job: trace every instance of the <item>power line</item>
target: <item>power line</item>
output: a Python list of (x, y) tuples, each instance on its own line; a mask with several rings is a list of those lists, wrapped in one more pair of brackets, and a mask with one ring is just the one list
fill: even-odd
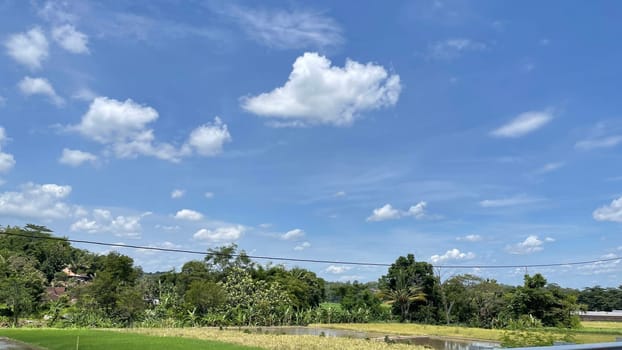
[[(183, 253), (201, 255), (218, 255), (234, 257), (239, 257), (243, 254), (227, 254), (215, 252), (206, 252), (191, 250), (157, 247), (133, 245), (128, 244), (112, 243), (47, 236), (38, 236), (25, 234), (5, 232), (1, 232), (0, 235), (4, 235), (35, 239), (42, 239), (62, 241), (111, 247), (136, 249), (178, 253)], [(608, 262), (618, 260), (622, 260), (622, 257), (614, 257), (612, 258), (599, 259), (584, 261), (579, 261), (563, 263), (531, 264), (511, 265), (435, 265), (436, 268), (465, 269), (493, 269), (526, 268), (551, 267), (570, 266), (585, 265)], [(387, 263), (359, 262), (332, 260), (306, 259), (279, 257), (252, 255), (243, 255), (251, 259), (297, 262), (347, 265), (388, 267), (392, 265)]]

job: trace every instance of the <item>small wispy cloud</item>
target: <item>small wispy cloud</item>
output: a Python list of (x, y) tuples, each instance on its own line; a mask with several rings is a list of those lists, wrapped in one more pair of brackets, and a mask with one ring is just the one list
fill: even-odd
[(621, 143), (622, 143), (622, 135), (613, 135), (609, 136), (594, 138), (587, 139), (580, 141), (575, 144), (575, 148), (582, 150), (590, 150), (600, 148), (609, 148), (614, 147)]
[(536, 174), (543, 174), (552, 172), (557, 170), (563, 167), (566, 164), (563, 162), (551, 162), (544, 165), (540, 168), (535, 171)]
[(345, 41), (339, 24), (333, 19), (321, 13), (307, 10), (274, 10), (244, 7), (240, 6), (229, 6), (223, 13), (237, 21), (249, 37), (262, 44), (271, 47), (281, 49), (291, 49), (322, 48), (340, 45)]
[(280, 236), (281, 239), (286, 240), (297, 240), (302, 238), (306, 235), (305, 234), (304, 230), (300, 229), (297, 229), (299, 228), (288, 231)]
[(455, 239), (459, 241), (474, 242), (478, 242), (484, 239), (483, 238), (481, 235), (475, 234), (470, 234), (462, 237), (458, 237)]
[(480, 201), (479, 204), (481, 207), (488, 208), (506, 207), (513, 206), (521, 205), (530, 204), (542, 201), (543, 199), (541, 198), (522, 195), (517, 195), (517, 196), (502, 198), (492, 199), (488, 199)]
[(522, 113), (507, 123), (496, 129), (491, 132), (491, 136), (502, 138), (516, 138), (524, 136), (541, 128), (550, 122), (554, 117), (550, 111), (530, 111), (528, 112)]
[(454, 38), (449, 40), (440, 41), (430, 45), (428, 48), (428, 57), (433, 59), (448, 60), (456, 58), (467, 52), (483, 51), (489, 47), (484, 43), (465, 38)]
[(171, 193), (170, 195), (172, 199), (177, 199), (182, 198), (185, 194), (185, 190), (179, 189), (174, 189)]

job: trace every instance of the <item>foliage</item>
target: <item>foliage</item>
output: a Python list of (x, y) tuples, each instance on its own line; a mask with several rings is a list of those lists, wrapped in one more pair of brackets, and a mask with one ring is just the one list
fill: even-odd
[(379, 286), (386, 298), (391, 292), (392, 296), (393, 314), (400, 316), (401, 321), (415, 321), (432, 323), (439, 319), (438, 315), (440, 303), (440, 297), (438, 287), (438, 281), (433, 273), (433, 268), (431, 264), (424, 262), (416, 262), (413, 254), (409, 254), (405, 257), (401, 256), (389, 267), (387, 275), (382, 276), (379, 281)]
[(578, 297), (578, 302), (585, 305), (587, 310), (598, 311), (603, 311), (622, 310), (622, 286), (615, 288), (603, 288), (599, 286), (586, 288), (579, 292)]
[(577, 317), (575, 314), (579, 309), (575, 293), (569, 293), (563, 290), (558, 285), (547, 285), (546, 279), (540, 274), (531, 275), (525, 275), (524, 280), (524, 285), (517, 288), (508, 295), (508, 312), (512, 319), (516, 320), (525, 314), (541, 321), (542, 325), (552, 327), (560, 327), (571, 328), (577, 325)]
[(501, 340), (501, 346), (506, 348), (521, 347), (548, 346), (552, 345), (556, 342), (574, 343), (575, 340), (573, 336), (569, 334), (558, 334), (547, 332), (528, 330), (522, 330), (518, 331), (504, 331)]

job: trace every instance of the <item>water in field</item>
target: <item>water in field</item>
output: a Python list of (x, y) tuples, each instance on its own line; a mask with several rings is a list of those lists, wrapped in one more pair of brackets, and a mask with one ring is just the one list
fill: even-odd
[(392, 335), (386, 336), (380, 333), (373, 333), (325, 328), (305, 327), (265, 327), (261, 328), (251, 329), (251, 331), (261, 333), (299, 335), (310, 335), (332, 337), (341, 337), (363, 339), (369, 339), (373, 341), (387, 341), (405, 344), (419, 345), (427, 347), (433, 350), (486, 350), (500, 347), (498, 343), (465, 340), (449, 338), (422, 336), (398, 336)]
[(5, 338), (0, 338), (0, 350), (32, 350), (33, 348), (27, 346), (22, 344), (13, 342)]

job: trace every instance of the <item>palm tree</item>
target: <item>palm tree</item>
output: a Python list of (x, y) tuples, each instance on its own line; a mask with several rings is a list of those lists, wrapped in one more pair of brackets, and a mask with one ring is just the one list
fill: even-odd
[(418, 301), (426, 301), (426, 294), (422, 292), (422, 288), (418, 286), (409, 284), (404, 274), (400, 273), (395, 281), (395, 285), (393, 287), (389, 286), (380, 292), (379, 295), (381, 299), (385, 300), (386, 303), (391, 305), (395, 304), (399, 305), (401, 314), (401, 322), (405, 321), (409, 310), (412, 303)]

